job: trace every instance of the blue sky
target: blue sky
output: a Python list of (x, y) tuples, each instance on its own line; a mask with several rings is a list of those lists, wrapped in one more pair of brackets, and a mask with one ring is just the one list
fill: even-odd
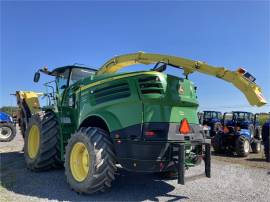
[[(244, 67), (257, 78), (257, 82), (263, 89), (265, 97), (270, 101), (270, 5), (269, 1), (226, 1), (222, 2), (204, 1), (195, 2), (181, 1), (162, 2), (158, 1), (145, 2), (96, 2), (17, 2), (1, 1), (1, 95), (0, 106), (15, 104), (15, 99), (9, 95), (17, 90), (32, 90), (39, 91), (44, 90), (41, 85), (32, 82), (34, 71), (46, 65), (51, 69), (60, 66), (77, 63), (98, 67), (113, 56), (140, 51), (169, 54), (185, 57), (196, 60), (201, 60), (213, 65), (226, 67), (233, 70), (239, 67)], [(195, 72), (190, 78), (198, 87), (198, 93), (201, 109), (239, 110), (258, 111), (270, 111), (269, 105), (263, 108), (250, 107), (244, 96), (231, 85), (221, 80)], [(135, 70), (132, 66), (129, 70)]]

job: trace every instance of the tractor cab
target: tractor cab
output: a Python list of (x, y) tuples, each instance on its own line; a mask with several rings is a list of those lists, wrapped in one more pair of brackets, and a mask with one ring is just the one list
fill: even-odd
[(214, 136), (218, 131), (222, 130), (222, 123), (221, 125), (222, 119), (222, 113), (218, 111), (203, 111), (203, 114), (201, 119), (200, 120), (201, 124), (205, 126), (205, 125), (208, 126), (208, 127), (210, 131), (210, 136)]
[(224, 113), (223, 121), (224, 129), (225, 132), (232, 132), (232, 131), (245, 133), (247, 137), (251, 138), (255, 138), (259, 140), (261, 140), (261, 127), (259, 123), (259, 114), (254, 114), (250, 112), (240, 111), (233, 111), (235, 112), (228, 113)]
[(218, 133), (213, 140), (213, 147), (216, 152), (226, 151), (235, 153), (239, 156), (243, 157), (248, 155), (251, 151), (255, 153), (259, 153), (261, 149), (261, 139), (260, 130), (254, 123), (254, 114), (250, 112), (236, 111), (228, 112), (224, 113), (223, 120), (223, 132)]
[(250, 112), (239, 111), (235, 111), (231, 113), (225, 112), (223, 118), (224, 122), (224, 126), (231, 127), (236, 127), (240, 129), (247, 129), (252, 125), (254, 124), (254, 114)]
[(263, 119), (264, 115), (263, 117), (264, 114), (260, 113), (256, 113), (255, 115), (254, 113), (254, 126), (259, 126), (263, 124), (260, 124), (261, 116)]
[(203, 111), (203, 124), (207, 124), (206, 125), (210, 122), (220, 122), (222, 119), (222, 113), (218, 111)]
[(224, 133), (230, 133), (232, 134), (236, 132), (243, 133), (248, 138), (253, 138), (256, 132), (257, 133), (258, 133), (254, 124), (254, 114), (250, 112), (240, 111), (235, 111), (227, 113), (229, 112), (224, 113), (223, 120)]

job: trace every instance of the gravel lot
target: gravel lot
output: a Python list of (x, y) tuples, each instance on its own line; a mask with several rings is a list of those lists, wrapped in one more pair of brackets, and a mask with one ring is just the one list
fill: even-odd
[[(146, 174), (130, 173), (123, 170), (119, 169), (111, 190), (109, 192), (92, 195), (80, 195), (70, 190), (65, 178), (64, 169), (45, 172), (32, 172), (26, 169), (22, 149), (23, 145), (22, 136), (18, 135), (11, 143), (0, 143), (1, 167), (0, 201), (43, 201), (47, 200), (64, 201), (158, 201), (258, 201), (269, 201), (270, 197), (270, 164), (262, 161), (262, 154), (252, 155), (248, 158), (240, 158), (220, 156), (213, 156), (212, 167), (212, 178), (210, 179), (200, 176), (196, 177), (197, 179), (188, 181), (185, 186), (178, 185), (175, 179), (169, 179), (165, 180), (153, 174)], [(186, 175), (191, 176), (203, 173), (203, 165), (188, 170)]]

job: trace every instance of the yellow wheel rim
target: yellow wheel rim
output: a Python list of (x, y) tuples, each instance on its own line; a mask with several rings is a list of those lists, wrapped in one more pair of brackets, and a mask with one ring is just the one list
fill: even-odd
[(33, 125), (30, 130), (29, 132), (28, 141), (28, 154), (31, 159), (34, 159), (37, 155), (39, 150), (40, 140), (40, 131), (38, 127), (39, 126)]
[(87, 176), (90, 171), (90, 163), (91, 161), (89, 153), (86, 147), (83, 143), (77, 142), (73, 147), (71, 151), (70, 158), (70, 164), (71, 172), (73, 176), (76, 181), (81, 182), (86, 179)]

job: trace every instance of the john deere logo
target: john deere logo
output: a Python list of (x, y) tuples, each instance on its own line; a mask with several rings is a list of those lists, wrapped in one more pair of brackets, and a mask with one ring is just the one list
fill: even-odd
[(178, 90), (179, 95), (180, 94), (184, 94), (184, 88), (182, 86), (181, 84)]

